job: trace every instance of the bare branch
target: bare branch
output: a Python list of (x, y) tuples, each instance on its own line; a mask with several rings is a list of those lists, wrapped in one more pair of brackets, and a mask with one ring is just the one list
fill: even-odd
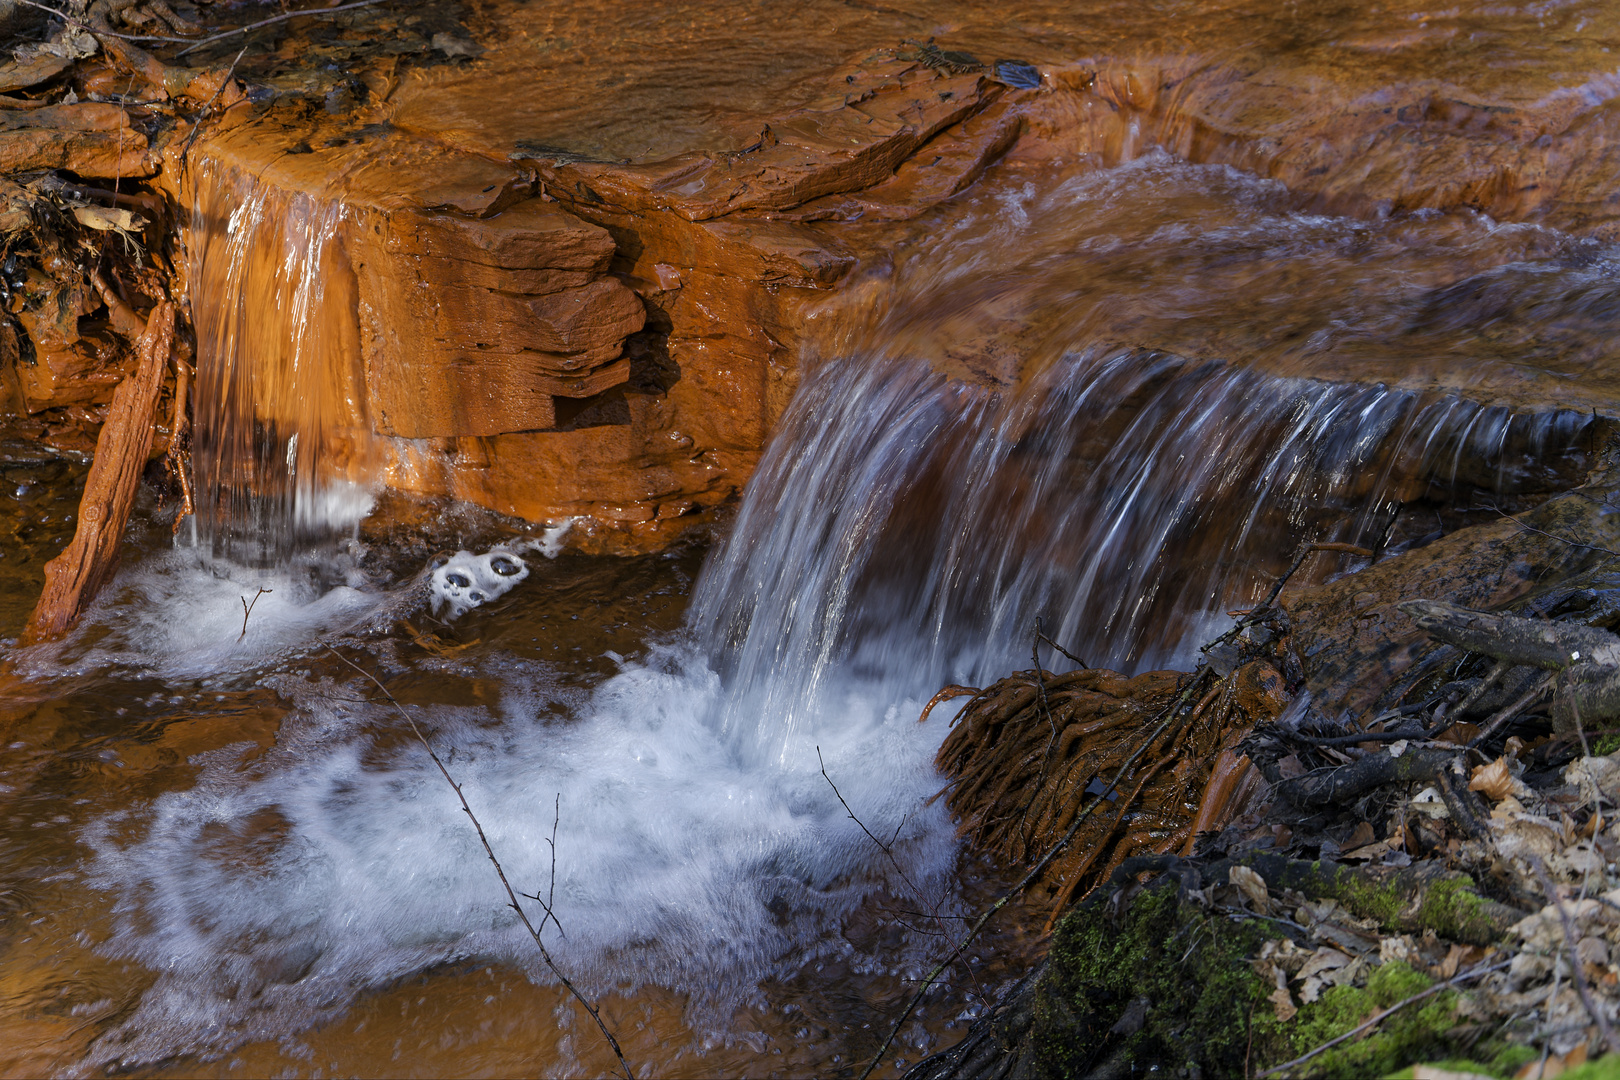
[(444, 763), (433, 749), (410, 714), (405, 711), (385, 685), (372, 674), (329, 646), (329, 652), (377, 686), (407, 723), (458, 798), (462, 808), (471, 821), (509, 899), (509, 906), (515, 911), (538, 948), (546, 965), (590, 1015), (614, 1052), (628, 1080), (634, 1080), (634, 1075), (617, 1041), (602, 1019), (598, 1010), (563, 973), (554, 961), (541, 936), (518, 901), (518, 895), (509, 882), (479, 822), (467, 801), (460, 785), (455, 782)]
[[(288, 12), (240, 27), (218, 33), (199, 40), (175, 54), (176, 59), (204, 46), (230, 37), (237, 34), (244, 34), (266, 26), (296, 18), (307, 16), (324, 16), (355, 9), (374, 6), (384, 0), (360, 0), (360, 2), (346, 4), (333, 7), (312, 9)], [(191, 39), (163, 39), (187, 41)]]
[(252, 610), (256, 605), (257, 601), (262, 595), (273, 592), (273, 590), (261, 587), (254, 597), (251, 603), (244, 597), (239, 597), (244, 609), (243, 627), (238, 639), (239, 642), (245, 638), (248, 626), (248, 620)]
[(1490, 966), (1477, 966), (1444, 982), (1440, 982), (1381, 1011), (1351, 1030), (1315, 1048), (1304, 1055), (1260, 1073), (1257, 1080), (1274, 1075), (1309, 1061), (1337, 1045), (1353, 1038), (1370, 1029), (1392, 1014), (1408, 1006), (1461, 983), (1489, 973), (1507, 968), (1512, 961), (1504, 961)]

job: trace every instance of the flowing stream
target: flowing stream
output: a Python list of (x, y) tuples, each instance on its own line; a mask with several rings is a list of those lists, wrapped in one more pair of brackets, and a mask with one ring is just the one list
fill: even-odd
[[(1604, 350), (1612, 249), (1466, 214), (1366, 223), (1298, 214), (1275, 184), (1152, 155), (1036, 188), (1014, 177), (988, 181), (826, 311), (817, 353), (725, 538), (639, 559), (593, 558), (563, 549), (565, 534), (376, 491), (338, 385), (313, 387), (314, 357), (351, 355), (320, 331), (343, 277), (331, 209), (287, 204), (200, 170), (192, 272), (199, 331), (199, 529), (172, 543), (163, 510), (144, 504), (137, 552), (73, 638), (15, 654), (26, 685), (7, 706), (0, 835), (0, 1071), (221, 1074), (604, 1072), (612, 1059), (543, 966), (504, 898), (464, 814), (393, 706), (333, 653), (376, 671), (445, 757), (560, 965), (594, 996), (645, 1076), (833, 1072), (873, 1050), (891, 1012), (996, 878), (961, 852), (931, 763), (950, 710), (919, 726), (920, 706), (940, 687), (1027, 667), (1034, 621), (1090, 662), (1133, 671), (1188, 663), (1234, 608), (1252, 602), (1305, 539), (1351, 540), (1381, 557), (1580, 482), (1590, 415), (1503, 399), (1502, 372), (1540, 362), (1505, 331)], [(77, 470), (18, 452), (6, 457), (5, 633), (19, 629), (40, 567), (70, 526)], [(950, 1039), (1028, 954), (1013, 927), (992, 938), (904, 1032), (892, 1068)], [(487, 573), (486, 593), (451, 622), (452, 575)], [(1018, 346), (1014, 363), (980, 341), (991, 327)]]

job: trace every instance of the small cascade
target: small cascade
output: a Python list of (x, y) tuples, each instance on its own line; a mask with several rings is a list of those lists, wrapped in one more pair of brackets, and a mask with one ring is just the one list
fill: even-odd
[(828, 695), (853, 680), (887, 686), (894, 697), (953, 682), (975, 684), (1029, 664), (1034, 624), (1092, 664), (1132, 671), (1188, 664), (1231, 607), (1247, 607), (1267, 590), (1303, 540), (1342, 540), (1388, 554), (1425, 537), (1458, 508), (1568, 487), (1583, 474), (1586, 414), (1570, 411), (1518, 413), (1445, 395), (1285, 378), (1135, 349), (1074, 355), (1020, 389), (999, 394), (945, 378), (925, 363), (868, 357), (828, 365), (806, 380), (761, 468), (726, 549), (713, 561), (694, 602), (694, 623), (733, 690), (723, 722), (744, 752), (773, 757), (829, 707)]
[(244, 563), (264, 565), (353, 526), (369, 510), (377, 457), (365, 412), (365, 397), (355, 319), (356, 288), (342, 242), (343, 204), (274, 188), (202, 156), (190, 173), (191, 216), (186, 233), (191, 309), (198, 339), (193, 460), (197, 487), (195, 530), (197, 546)]

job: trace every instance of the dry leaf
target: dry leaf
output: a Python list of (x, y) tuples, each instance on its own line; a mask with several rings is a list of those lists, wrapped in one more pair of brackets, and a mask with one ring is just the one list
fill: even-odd
[(1475, 724), (1464, 722), (1458, 722), (1434, 737), (1435, 741), (1450, 743), (1456, 745), (1466, 745), (1481, 734), (1481, 728)]
[(1388, 963), (1392, 961), (1409, 962), (1415, 957), (1418, 951), (1415, 942), (1410, 936), (1403, 935), (1384, 938), (1380, 944), (1379, 957), (1381, 963)]
[(1412, 809), (1433, 818), (1448, 817), (1449, 813), (1437, 788), (1431, 786), (1424, 789), (1410, 801)]
[(1340, 857), (1342, 861), (1352, 862), (1357, 861), (1367, 861), (1384, 858), (1390, 854), (1391, 850), (1389, 843), (1385, 841), (1378, 841), (1351, 851), (1343, 852)]
[(1512, 792), (1514, 778), (1509, 771), (1506, 757), (1500, 757), (1488, 764), (1476, 767), (1471, 774), (1469, 790), (1480, 791), (1494, 802), (1501, 801)]
[(1485, 950), (1478, 946), (1452, 944), (1446, 956), (1436, 970), (1441, 979), (1448, 980), (1454, 977), (1458, 971), (1478, 963), (1485, 956)]
[(1269, 1000), (1274, 1004), (1276, 1018), (1281, 1022), (1287, 1022), (1297, 1015), (1298, 1009), (1294, 1003), (1290, 994), (1286, 988), (1278, 988), (1269, 996)]
[(1304, 775), (1308, 772), (1296, 754), (1291, 754), (1277, 761), (1277, 767), (1283, 779), (1293, 779)]
[(1373, 843), (1376, 837), (1373, 826), (1368, 821), (1362, 821), (1355, 828), (1347, 840), (1342, 843), (1342, 847), (1347, 850), (1361, 847)]
[(1228, 871), (1229, 882), (1240, 890), (1256, 912), (1263, 914), (1269, 913), (1270, 903), (1266, 884), (1263, 878), (1251, 868), (1242, 866), (1231, 866)]
[(114, 231), (126, 233), (139, 233), (148, 225), (145, 219), (126, 209), (87, 205), (72, 207), (72, 214), (83, 226), (100, 231)]
[(1325, 971), (1342, 967), (1351, 963), (1351, 957), (1344, 952), (1324, 946), (1317, 949), (1304, 964), (1297, 977), (1301, 979), (1309, 978)]

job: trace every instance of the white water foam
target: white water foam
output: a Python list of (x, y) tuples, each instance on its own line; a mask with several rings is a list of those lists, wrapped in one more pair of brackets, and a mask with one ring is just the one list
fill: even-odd
[[(495, 710), (438, 707), (421, 715), (517, 888), (547, 895), (553, 822), (557, 820), (555, 912), (565, 933), (545, 933), (557, 963), (592, 992), (649, 981), (694, 993), (693, 1022), (712, 1016), (717, 1033), (735, 1005), (757, 998), (759, 981), (833, 954), (869, 966), (838, 934), (839, 921), (883, 876), (886, 860), (841, 806), (820, 764), (873, 832), (898, 835), (893, 849), (912, 881), (937, 899), (954, 864), (955, 841), (943, 804), (923, 805), (940, 783), (929, 763), (946, 723), (916, 724), (920, 701), (887, 704), (854, 688), (769, 769), (745, 764), (709, 719), (722, 693), (720, 681), (689, 643), (660, 647), (582, 700), (534, 690), (513, 693)], [(213, 1052), (254, 1038), (281, 1038), (336, 1016), (356, 993), (442, 961), (498, 959), (549, 981), (455, 799), (418, 745), (381, 753), (365, 730), (390, 719), (347, 688), (283, 676), (275, 688), (300, 703), (270, 755), (246, 767), (235, 748), (207, 756), (196, 784), (101, 824), (84, 838), (95, 851), (88, 884), (114, 892), (120, 929), (106, 948), (160, 974), (134, 1014), (99, 1040), (89, 1064), (149, 1062), (177, 1052)], [(914, 973), (924, 960), (914, 951), (883, 960)], [(536, 926), (544, 913), (525, 900)]]

